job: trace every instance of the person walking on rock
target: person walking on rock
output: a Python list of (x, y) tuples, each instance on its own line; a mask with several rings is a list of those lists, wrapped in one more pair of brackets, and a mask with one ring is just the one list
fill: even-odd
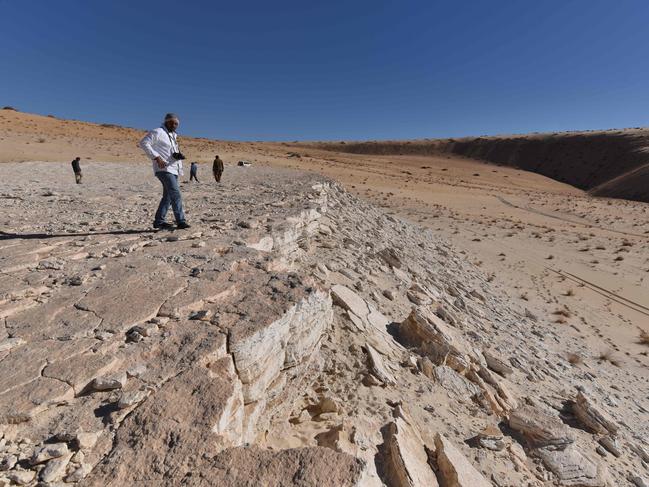
[(172, 229), (173, 225), (166, 223), (166, 215), (171, 205), (178, 229), (190, 228), (190, 225), (186, 222), (178, 179), (183, 174), (182, 161), (185, 157), (180, 151), (177, 139), (176, 131), (179, 125), (179, 116), (169, 112), (165, 117), (162, 126), (152, 130), (140, 141), (139, 146), (151, 160), (154, 173), (162, 184), (163, 194), (156, 212), (153, 227), (157, 229)]
[(213, 164), (213, 174), (216, 182), (220, 184), (222, 174), (224, 170), (224, 164), (223, 162), (218, 155), (216, 155)]
[(197, 162), (192, 162), (190, 168), (190, 183), (192, 179), (196, 180), (196, 182), (200, 182), (199, 181), (197, 178), (198, 166)]
[(76, 157), (71, 163), (73, 171), (75, 175), (76, 184), (81, 184), (82, 180), (82, 174), (80, 164), (80, 157)]

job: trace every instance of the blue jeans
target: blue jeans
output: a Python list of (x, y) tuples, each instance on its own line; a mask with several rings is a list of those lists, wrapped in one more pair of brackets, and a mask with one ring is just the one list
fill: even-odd
[(165, 222), (166, 216), (169, 206), (172, 207), (175, 219), (177, 224), (184, 223), (185, 221), (180, 190), (178, 183), (178, 176), (164, 171), (159, 171), (154, 174), (160, 181), (163, 187), (163, 194), (161, 199), (155, 216), (154, 225), (159, 225)]

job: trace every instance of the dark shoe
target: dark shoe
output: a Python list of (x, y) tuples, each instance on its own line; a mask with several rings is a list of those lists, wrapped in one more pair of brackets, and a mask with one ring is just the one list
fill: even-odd
[(182, 222), (178, 224), (176, 228), (179, 229), (188, 229), (192, 227), (188, 224), (189, 223), (184, 222)]
[(171, 224), (166, 222), (164, 222), (160, 224), (153, 224), (153, 228), (157, 229), (166, 230), (170, 230), (174, 228), (175, 227)]

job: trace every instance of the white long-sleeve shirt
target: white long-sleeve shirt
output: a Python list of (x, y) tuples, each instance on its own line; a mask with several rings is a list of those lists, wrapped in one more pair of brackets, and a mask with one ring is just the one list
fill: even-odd
[[(172, 157), (172, 153), (179, 152), (179, 148), (175, 132), (169, 132), (165, 127), (159, 127), (147, 133), (147, 135), (140, 141), (139, 146), (152, 161), (153, 172), (165, 171), (177, 175), (183, 175), (182, 164), (182, 160), (176, 160)], [(165, 163), (165, 168), (160, 168), (155, 160), (156, 157), (160, 157)]]

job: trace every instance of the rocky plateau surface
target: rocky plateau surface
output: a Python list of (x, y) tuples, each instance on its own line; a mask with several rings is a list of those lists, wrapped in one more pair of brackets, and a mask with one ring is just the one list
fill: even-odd
[(256, 167), (229, 168), (222, 183), (182, 184), (190, 230), (169, 232), (149, 230), (160, 191), (147, 164), (92, 163), (84, 167), (84, 183), (76, 186), (69, 167), (51, 163), (2, 164), (0, 256), (0, 485), (370, 486), (514, 487), (523, 486), (647, 486), (649, 473), (649, 380), (604, 361), (597, 367), (570, 362), (563, 352), (566, 339), (547, 317), (551, 310), (526, 309), (508, 299), (492, 280), (435, 233), (389, 215), (350, 194), (334, 182), (311, 174)]

